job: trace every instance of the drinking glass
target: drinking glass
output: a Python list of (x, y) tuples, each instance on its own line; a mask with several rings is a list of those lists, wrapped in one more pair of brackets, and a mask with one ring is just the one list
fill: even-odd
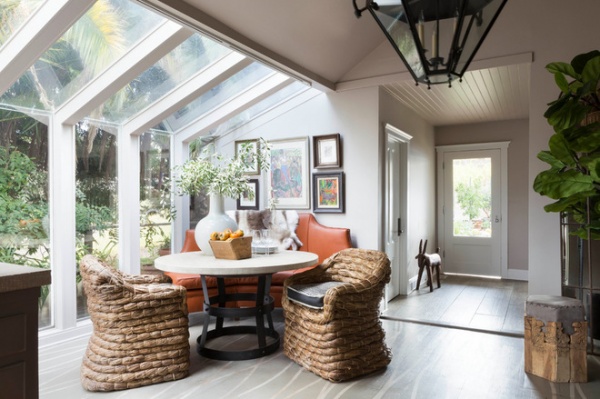
[(253, 230), (251, 231), (252, 237), (252, 254), (256, 254), (260, 253), (259, 249), (257, 248), (263, 245), (263, 240), (262, 231), (260, 230)]

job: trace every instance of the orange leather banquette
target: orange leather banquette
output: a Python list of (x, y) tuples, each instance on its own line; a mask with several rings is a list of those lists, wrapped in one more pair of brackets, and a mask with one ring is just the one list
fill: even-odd
[[(299, 219), (296, 234), (303, 245), (298, 250), (319, 254), (319, 263), (340, 250), (352, 247), (350, 230), (346, 228), (329, 227), (319, 224), (312, 213), (299, 213)], [(189, 312), (203, 311), (203, 297), (200, 275), (165, 272), (172, 280), (174, 284), (184, 286), (187, 290), (187, 303)], [(241, 277), (225, 279), (227, 293), (255, 293), (257, 288), (257, 277)], [(270, 293), (274, 299), (276, 307), (281, 307), (281, 299), (283, 288), (283, 281), (294, 273), (303, 272), (306, 268), (293, 271), (288, 271), (275, 273), (272, 278)], [(194, 230), (187, 230), (182, 252), (200, 251), (194, 239)], [(216, 278), (208, 277), (207, 282), (210, 296), (217, 295)]]

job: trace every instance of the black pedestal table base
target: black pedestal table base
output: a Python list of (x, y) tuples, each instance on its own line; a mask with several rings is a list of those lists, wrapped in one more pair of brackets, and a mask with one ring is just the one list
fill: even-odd
[[(273, 353), (280, 347), (280, 336), (274, 328), (271, 312), (274, 308), (274, 299), (269, 295), (271, 282), (271, 274), (257, 276), (258, 284), (256, 293), (238, 293), (226, 294), (224, 277), (216, 275), (218, 292), (215, 296), (209, 298), (205, 275), (201, 275), (202, 286), (204, 297), (204, 306), (205, 316), (202, 334), (197, 340), (198, 344), (198, 353), (205, 357), (218, 360), (245, 360), (257, 358)], [(206, 346), (207, 341), (224, 336), (240, 334), (256, 334), (258, 343), (258, 348), (236, 351), (229, 351), (210, 348)], [(228, 326), (223, 326), (225, 317), (234, 318), (254, 317), (256, 325)], [(252, 307), (236, 308), (226, 307), (227, 302), (234, 301), (251, 301), (256, 304)], [(214, 330), (208, 330), (211, 316), (217, 317)], [(265, 327), (265, 316), (269, 326)], [(271, 342), (267, 344), (267, 337), (271, 338)]]

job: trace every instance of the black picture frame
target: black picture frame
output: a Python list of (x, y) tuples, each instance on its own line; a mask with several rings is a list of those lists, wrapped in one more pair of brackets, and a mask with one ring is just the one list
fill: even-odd
[(243, 193), (237, 200), (237, 210), (258, 210), (260, 202), (259, 199), (259, 179), (248, 179), (249, 190), (252, 190), (254, 193), (254, 199), (250, 199), (247, 192)]
[(331, 168), (340, 168), (342, 165), (342, 160), (341, 137), (339, 133), (326, 135), (313, 136), (313, 152), (314, 168), (318, 169)]
[(333, 173), (313, 173), (313, 213), (345, 213), (344, 176), (344, 172), (335, 172)]

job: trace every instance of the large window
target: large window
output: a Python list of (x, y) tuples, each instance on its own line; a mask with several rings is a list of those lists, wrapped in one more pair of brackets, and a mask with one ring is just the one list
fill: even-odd
[[(54, 0), (0, 0), (0, 56), (4, 62), (0, 66), (0, 76), (8, 87), (0, 95), (0, 261), (52, 269), (53, 286), (43, 287), (40, 302), (40, 327), (64, 330), (88, 327), (86, 300), (77, 266), (84, 255), (91, 253), (113, 267), (134, 272), (148, 264), (175, 240), (181, 240), (181, 231), (172, 232), (172, 225), (187, 228), (189, 220), (178, 221), (172, 207), (170, 174), (172, 163), (182, 162), (183, 148), (171, 148), (172, 143), (189, 147), (192, 154), (203, 146), (304, 91), (308, 86), (290, 80), (254, 59), (236, 53), (234, 49), (168, 19), (133, 0), (97, 0), (91, 5), (75, 0), (58, 9)], [(191, 227), (208, 212), (203, 195), (191, 199)], [(52, 229), (59, 234), (50, 237), (50, 215), (54, 215)], [(41, 19), (57, 25), (51, 29), (40, 24)], [(54, 331), (47, 331), (39, 337), (51, 336)], [(25, 52), (17, 54), (21, 43)]]
[(147, 132), (141, 136), (140, 145), (140, 242), (140, 248), (142, 272), (151, 269), (154, 258), (171, 250), (171, 221), (175, 215), (171, 203), (170, 156), (170, 135), (158, 132)]
[[(48, 127), (33, 118), (20, 113), (0, 108), (0, 262), (31, 266), (46, 269), (50, 268), (50, 247), (48, 205)], [(44, 328), (52, 326), (51, 286), (43, 286), (39, 302), (40, 314), (39, 327)]]
[[(107, 129), (88, 122), (83, 122), (75, 125), (75, 134), (77, 158), (76, 173), (76, 212), (77, 264), (85, 254), (92, 253), (102, 261), (118, 269), (118, 242), (117, 229), (118, 225), (117, 168), (117, 153), (116, 136)], [(87, 317), (87, 312), (85, 297), (81, 287), (79, 270), (75, 276), (78, 282), (77, 311), (78, 318)]]

